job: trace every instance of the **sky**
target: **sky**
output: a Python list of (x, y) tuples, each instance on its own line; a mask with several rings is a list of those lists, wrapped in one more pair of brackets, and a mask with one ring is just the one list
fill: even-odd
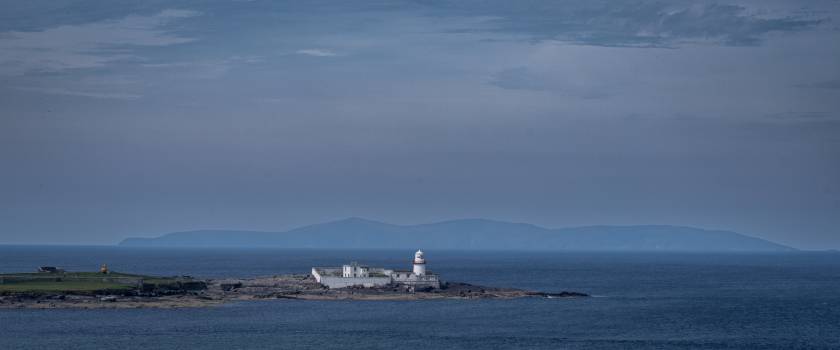
[(129, 236), (150, 237), (173, 231), (204, 229), (279, 230), (352, 216), (400, 224), (413, 224), (461, 218), (483, 218), (530, 223), (553, 228), (586, 225), (668, 224), (731, 230), (804, 249), (840, 249), (840, 0), (775, 1), (507, 1), (503, 0), (217, 1), (139, 1), (0, 0), (0, 244), (113, 244)]

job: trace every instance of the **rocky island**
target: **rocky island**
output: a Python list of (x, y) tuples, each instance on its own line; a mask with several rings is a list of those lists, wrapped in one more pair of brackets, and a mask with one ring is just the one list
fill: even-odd
[(0, 308), (135, 308), (150, 307), (165, 308), (210, 306), (235, 301), (278, 299), (323, 300), (417, 300), (440, 299), (507, 299), (529, 297), (562, 298), (589, 296), (583, 293), (573, 292), (548, 293), (508, 288), (487, 287), (455, 282), (444, 282), (438, 275), (426, 270), (426, 257), (421, 249), (414, 254), (412, 271), (361, 265), (355, 262), (338, 267), (312, 267), (310, 275), (281, 275), (269, 277), (237, 279), (196, 279), (190, 276), (160, 277), (112, 272), (103, 264), (99, 272), (66, 272), (55, 267), (43, 266), (35, 273), (0, 274)]
[(54, 273), (0, 274), (0, 308), (169, 308), (213, 306), (228, 302), (277, 299), (322, 300), (419, 300), (442, 299), (505, 299), (529, 297), (561, 298), (568, 297), (587, 297), (584, 293), (569, 292), (549, 293), (506, 288), (483, 287), (464, 283), (443, 282), (439, 288), (415, 288), (397, 285), (368, 287), (358, 286), (331, 289), (318, 282), (310, 275), (282, 275), (258, 278), (228, 279), (198, 279), (187, 276), (169, 277), (158, 277), (119, 273), (102, 274), (94, 272), (52, 272)]

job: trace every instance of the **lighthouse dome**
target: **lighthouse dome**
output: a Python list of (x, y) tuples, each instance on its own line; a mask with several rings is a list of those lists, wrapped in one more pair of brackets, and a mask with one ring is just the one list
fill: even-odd
[(424, 252), (422, 250), (418, 250), (415, 254), (415, 259), (422, 260), (424, 259)]

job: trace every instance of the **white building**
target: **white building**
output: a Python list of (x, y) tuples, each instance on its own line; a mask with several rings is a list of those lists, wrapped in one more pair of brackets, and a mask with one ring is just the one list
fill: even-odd
[(413, 262), (413, 270), (396, 270), (364, 266), (354, 262), (340, 267), (312, 267), (312, 274), (316, 281), (329, 288), (341, 288), (353, 286), (374, 287), (392, 285), (401, 285), (416, 288), (440, 288), (439, 276), (426, 272), (426, 262), (422, 250), (417, 250)]

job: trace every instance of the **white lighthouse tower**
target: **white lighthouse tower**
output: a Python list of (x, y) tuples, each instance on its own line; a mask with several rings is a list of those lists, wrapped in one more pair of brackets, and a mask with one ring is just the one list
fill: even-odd
[(413, 265), (413, 273), (418, 276), (422, 276), (426, 274), (426, 267), (425, 263), (424, 254), (422, 250), (418, 250), (415, 254)]

